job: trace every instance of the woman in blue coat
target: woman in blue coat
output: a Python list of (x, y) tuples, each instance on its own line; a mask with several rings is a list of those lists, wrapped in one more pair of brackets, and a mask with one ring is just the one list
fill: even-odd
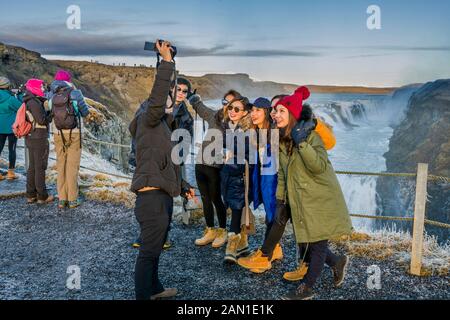
[[(0, 77), (0, 155), (3, 149), (7, 140), (8, 141), (9, 157), (9, 163), (8, 172), (5, 179), (12, 180), (16, 178), (15, 172), (16, 152), (17, 139), (13, 133), (12, 126), (15, 121), (17, 112), (22, 104), (22, 101), (13, 94), (10, 90), (10, 80), (4, 77)], [(4, 179), (3, 175), (0, 174), (0, 181)]]
[[(263, 203), (266, 216), (265, 221), (267, 226), (264, 239), (267, 239), (275, 218), (277, 204), (276, 203), (277, 175), (278, 166), (276, 153), (271, 151), (278, 151), (278, 138), (275, 134), (272, 139), (274, 125), (270, 115), (271, 107), (271, 102), (265, 98), (257, 98), (252, 106), (251, 117), (254, 128), (257, 132), (256, 137), (256, 141), (251, 141), (255, 146), (256, 153), (255, 157), (256, 163), (252, 168), (251, 179), (251, 194), (254, 209), (257, 209)], [(283, 253), (280, 244), (277, 244), (272, 255), (272, 261), (283, 259)], [(247, 259), (245, 258), (240, 258), (238, 262)], [(259, 270), (251, 270), (256, 272)]]

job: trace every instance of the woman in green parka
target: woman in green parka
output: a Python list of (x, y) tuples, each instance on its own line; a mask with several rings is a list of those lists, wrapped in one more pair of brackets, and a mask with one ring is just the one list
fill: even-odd
[(312, 114), (302, 107), (303, 97), (307, 94), (304, 87), (299, 87), (294, 94), (281, 99), (275, 106), (276, 110), (275, 120), (280, 131), (280, 146), (277, 197), (278, 206), (288, 206), (290, 209), (296, 240), (305, 253), (309, 253), (311, 259), (307, 273), (299, 287), (282, 299), (293, 300), (304, 300), (313, 298), (313, 288), (322, 271), (325, 264), (329, 265), (333, 273), (335, 287), (339, 287), (344, 280), (348, 259), (345, 255), (337, 256), (328, 249), (328, 240), (350, 234), (352, 230), (351, 221), (342, 191), (321, 139), (314, 130), (316, 125), (312, 118)]

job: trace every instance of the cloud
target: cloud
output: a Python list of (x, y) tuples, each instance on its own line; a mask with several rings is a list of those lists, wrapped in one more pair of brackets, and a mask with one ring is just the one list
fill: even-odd
[[(145, 40), (152, 40), (157, 38), (157, 35), (146, 35), (146, 39), (141, 35), (130, 35), (117, 33), (117, 35), (106, 35), (82, 31), (71, 31), (66, 29), (57, 31), (49, 26), (42, 26), (37, 29), (30, 30), (0, 31), (0, 40), (6, 43), (21, 46), (31, 50), (37, 51), (45, 55), (76, 56), (140, 56), (144, 57), (149, 56), (149, 52), (143, 50)], [(299, 57), (314, 57), (322, 55), (318, 52), (308, 51), (257, 49), (247, 50), (245, 49), (233, 50), (231, 44), (219, 44), (211, 47), (202, 48), (185, 45), (178, 46), (178, 56), (183, 57), (205, 57), (209, 56), (224, 57), (280, 57), (284, 56)], [(177, 39), (173, 39), (174, 43), (178, 43)]]

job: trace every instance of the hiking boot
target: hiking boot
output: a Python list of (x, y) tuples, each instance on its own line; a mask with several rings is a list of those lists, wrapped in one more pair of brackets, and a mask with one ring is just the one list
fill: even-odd
[(216, 238), (216, 229), (207, 227), (204, 231), (203, 237), (195, 240), (195, 245), (200, 246), (204, 246), (209, 244), (213, 242)]
[(37, 204), (42, 205), (48, 204), (54, 201), (55, 200), (54, 196), (50, 195), (49, 195), (46, 200), (39, 200), (38, 199)]
[(241, 237), (237, 248), (237, 255), (238, 257), (242, 257), (247, 255), (251, 252), (250, 251), (248, 243), (248, 235), (245, 233), (240, 233)]
[(303, 279), (307, 272), (308, 268), (308, 264), (307, 263), (303, 263), (299, 265), (296, 270), (289, 272), (284, 273), (283, 277), (286, 281), (293, 282), (299, 281)]
[(82, 199), (79, 198), (73, 201), (69, 201), (69, 204), (68, 205), (70, 209), (73, 209), (78, 207), (83, 203)]
[(58, 207), (59, 209), (63, 209), (69, 205), (69, 202), (66, 200), (59, 200), (58, 203)]
[(331, 268), (332, 270), (334, 280), (334, 284), (336, 288), (340, 287), (343, 283), (345, 278), (347, 266), (349, 260), (347, 256), (343, 255), (339, 259), (335, 266)]
[(281, 245), (278, 243), (275, 248), (272, 254), (272, 257), (271, 262), (273, 262), (277, 260), (282, 260), (283, 258), (283, 253)]
[(7, 173), (6, 178), (8, 180), (13, 180), (18, 178), (19, 177), (15, 174), (15, 170), (13, 169), (9, 169)]
[(168, 240), (164, 243), (163, 248), (163, 250), (167, 250), (171, 248), (173, 245), (171, 241), (169, 240)]
[(170, 288), (166, 289), (162, 292), (158, 294), (152, 295), (150, 299), (151, 300), (156, 300), (160, 299), (169, 298), (176, 296), (178, 292), (177, 289), (173, 288)]
[(309, 300), (313, 299), (314, 295), (312, 289), (307, 287), (303, 282), (299, 287), (281, 298), (283, 300)]
[(37, 198), (35, 197), (31, 197), (33, 198), (27, 198), (27, 204), (32, 204), (36, 202), (37, 200)]
[(0, 181), (4, 180), (5, 178), (1, 172), (0, 173)]
[(223, 246), (227, 241), (227, 235), (228, 237), (227, 230), (222, 228), (218, 228), (217, 230), (216, 228), (216, 237), (213, 242), (212, 245), (213, 248), (219, 248)]
[(237, 259), (237, 248), (239, 244), (241, 239), (241, 234), (229, 233), (228, 236), (228, 242), (227, 244), (225, 258), (224, 257), (225, 262), (232, 263), (236, 263)]
[(238, 264), (242, 267), (250, 270), (251, 272), (256, 273), (262, 273), (266, 271), (271, 269), (271, 262), (268, 257), (269, 256), (264, 255), (262, 251), (258, 250), (257, 252), (253, 254), (248, 257), (246, 257), (238, 259)]

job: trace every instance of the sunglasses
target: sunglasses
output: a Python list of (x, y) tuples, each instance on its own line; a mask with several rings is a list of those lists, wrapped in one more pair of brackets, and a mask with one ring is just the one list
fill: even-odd
[(234, 110), (235, 113), (243, 112), (245, 110), (238, 107), (234, 107), (231, 105), (227, 107), (228, 111), (230, 111)]
[(177, 88), (177, 92), (182, 92), (183, 94), (187, 94), (188, 92), (188, 90), (182, 90), (181, 88)]
[(229, 104), (231, 102), (225, 99), (222, 100), (222, 105), (225, 106)]

